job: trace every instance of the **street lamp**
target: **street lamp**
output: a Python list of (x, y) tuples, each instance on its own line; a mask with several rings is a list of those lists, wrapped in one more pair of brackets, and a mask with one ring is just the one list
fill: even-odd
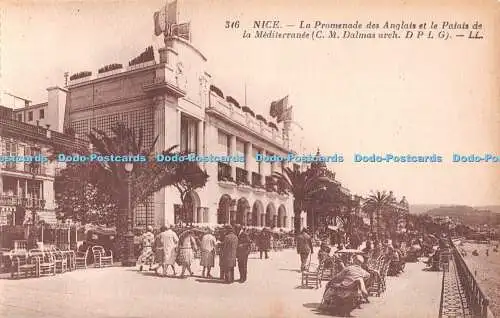
[(136, 264), (134, 243), (133, 224), (133, 214), (131, 196), (131, 181), (132, 171), (134, 167), (132, 163), (125, 163), (124, 168), (127, 173), (127, 184), (128, 190), (127, 201), (128, 205), (127, 216), (127, 232), (124, 237), (125, 237), (125, 243), (123, 256), (122, 263), (123, 266), (135, 266)]

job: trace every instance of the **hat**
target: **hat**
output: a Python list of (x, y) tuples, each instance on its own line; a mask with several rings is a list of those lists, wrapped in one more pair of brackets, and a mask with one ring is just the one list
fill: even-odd
[(364, 257), (361, 255), (356, 255), (354, 258), (354, 260), (360, 263), (364, 263)]
[(147, 232), (148, 231), (149, 232), (153, 232), (153, 227), (149, 225), (146, 227)]

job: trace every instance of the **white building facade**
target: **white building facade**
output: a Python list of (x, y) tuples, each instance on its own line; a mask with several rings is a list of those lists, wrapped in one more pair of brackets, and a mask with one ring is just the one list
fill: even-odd
[[(72, 80), (60, 100), (67, 101), (65, 110), (58, 110), (59, 116), (52, 121), (59, 122), (60, 114), (66, 114), (66, 126), (80, 136), (87, 135), (94, 127), (108, 132), (114, 123), (125, 122), (130, 128), (143, 130), (146, 143), (151, 142), (157, 137), (156, 152), (160, 152), (174, 145), (179, 145), (179, 150), (204, 155), (239, 155), (245, 157), (245, 162), (231, 163), (212, 162), (200, 163), (210, 176), (206, 186), (191, 193), (188, 197), (187, 212), (182, 213), (180, 195), (174, 187), (166, 188), (153, 195), (149, 201), (137, 207), (135, 213), (135, 226), (174, 224), (181, 220), (203, 225), (237, 223), (249, 226), (293, 229), (293, 197), (283, 193), (281, 186), (274, 184), (269, 176), (276, 171), (280, 172), (286, 164), (256, 162), (255, 157), (257, 153), (272, 155), (285, 155), (294, 150), (294, 141), (282, 137), (295, 135), (267, 122), (264, 118), (256, 116), (232, 99), (224, 96), (221, 91), (213, 86), (211, 75), (205, 70), (207, 58), (186, 39), (173, 36), (165, 39), (165, 47), (159, 50), (159, 61), (152, 59), (130, 65), (125, 69), (116, 69), (107, 73), (99, 73), (95, 78), (91, 75)], [(304, 213), (301, 217), (304, 226), (307, 220)]]

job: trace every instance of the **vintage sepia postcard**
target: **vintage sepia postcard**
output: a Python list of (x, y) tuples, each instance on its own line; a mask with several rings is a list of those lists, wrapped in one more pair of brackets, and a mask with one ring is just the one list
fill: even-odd
[(150, 318), (169, 317), (212, 318), (398, 317), (425, 318), (469, 317), (490, 318), (500, 315), (500, 2), (495, 0), (84, 0), (4, 0), (0, 2), (0, 317)]

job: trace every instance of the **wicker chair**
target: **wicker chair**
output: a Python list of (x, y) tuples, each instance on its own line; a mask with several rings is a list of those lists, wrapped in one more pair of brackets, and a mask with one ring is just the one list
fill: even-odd
[(113, 264), (113, 256), (112, 251), (109, 251), (110, 255), (107, 255), (103, 247), (101, 246), (94, 246), (93, 248), (92, 246), (92, 251), (94, 258), (94, 266), (99, 268), (107, 266), (112, 266)]
[(55, 275), (56, 273), (55, 269), (56, 267), (55, 259), (54, 258), (50, 252), (44, 252), (38, 249), (34, 249), (29, 251), (29, 256), (35, 259), (37, 266), (37, 275), (40, 276), (51, 275)]
[(86, 269), (87, 267), (87, 261), (88, 255), (90, 248), (83, 252), (76, 252), (75, 255), (75, 269)]
[(18, 251), (12, 251), (10, 256), (11, 260), (11, 278), (16, 279), (20, 278), (23, 276), (27, 278), (31, 276), (32, 277), (37, 277), (38, 275), (37, 265), (35, 259), (29, 256), (26, 251), (22, 252)]
[(321, 285), (321, 280), (323, 269), (323, 264), (318, 264), (320, 265), (308, 263), (309, 264), (306, 270), (302, 271), (302, 275), (301, 284), (302, 287), (314, 287), (317, 289), (322, 286)]
[(63, 273), (67, 271), (68, 269), (68, 259), (65, 254), (58, 249), (55, 248), (50, 251), (49, 251), (54, 259), (55, 265), (55, 269), (56, 273)]

